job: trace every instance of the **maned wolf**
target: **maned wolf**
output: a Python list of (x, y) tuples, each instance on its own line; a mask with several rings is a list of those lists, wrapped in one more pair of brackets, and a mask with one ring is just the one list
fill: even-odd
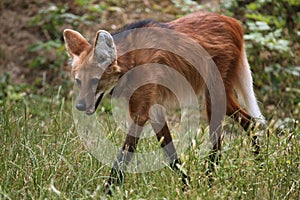
[[(245, 51), (242, 28), (238, 21), (230, 17), (204, 12), (197, 12), (167, 23), (160, 23), (149, 20), (140, 21), (126, 26), (116, 33), (111, 34), (103, 30), (97, 32), (94, 43), (90, 44), (80, 33), (69, 29), (64, 30), (64, 38), (68, 53), (72, 60), (72, 73), (75, 79), (75, 83), (79, 89), (79, 94), (76, 105), (77, 109), (89, 115), (93, 114), (104, 96), (111, 91), (123, 75), (138, 66), (149, 63), (157, 63), (167, 65), (181, 74), (189, 83), (198, 96), (204, 95), (208, 121), (210, 122), (212, 117), (212, 106), (225, 103), (225, 114), (233, 118), (240, 123), (244, 130), (252, 128), (254, 123), (265, 124), (265, 120), (259, 109), (253, 89), (252, 77)], [(130, 161), (132, 154), (136, 148), (142, 128), (149, 119), (149, 110), (152, 105), (173, 101), (172, 92), (166, 88), (154, 83), (148, 83), (136, 89), (130, 98), (129, 105), (129, 112), (133, 122), (130, 127), (121, 151), (117, 157), (107, 184), (108, 192), (111, 186), (124, 180), (121, 163), (125, 165)], [(179, 55), (156, 48), (156, 44), (160, 43), (184, 50), (188, 54), (194, 52), (186, 38), (190, 38), (204, 48), (212, 58), (220, 74), (224, 88), (224, 96), (220, 95), (213, 100), (210, 89), (207, 85), (204, 77), (186, 60)], [(166, 154), (170, 159), (171, 167), (178, 170), (179, 161), (166, 121), (161, 129), (154, 122), (149, 121)], [(221, 146), (221, 131), (216, 127), (210, 127), (210, 133), (213, 144), (213, 152), (220, 150)], [(119, 33), (137, 30), (141, 28), (155, 28), (158, 34), (151, 35), (151, 31), (135, 34), (134, 39), (130, 33), (123, 34)], [(147, 76), (155, 76), (159, 79), (165, 76), (164, 72), (154, 73), (150, 65), (142, 72)], [(162, 34), (164, 30), (171, 30), (183, 36), (177, 40), (169, 41), (169, 35)], [(147, 43), (148, 47), (144, 49), (131, 50), (122, 55), (118, 54), (121, 51), (125, 52), (127, 47), (132, 48), (139, 43)], [(189, 177), (183, 173), (183, 183), (187, 182)], [(236, 94), (245, 106), (243, 109), (238, 102)], [(211, 157), (212, 161), (217, 162), (215, 153)], [(259, 146), (254, 140), (254, 145), (259, 152)], [(224, 116), (218, 116), (221, 121)], [(205, 68), (204, 72), (210, 70)], [(217, 89), (212, 88), (212, 92)], [(212, 136), (217, 132), (216, 136)]]

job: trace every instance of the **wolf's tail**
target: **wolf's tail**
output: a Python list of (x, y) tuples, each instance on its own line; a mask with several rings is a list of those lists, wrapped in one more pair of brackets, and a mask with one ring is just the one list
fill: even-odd
[(259, 123), (266, 124), (266, 121), (263, 115), (262, 115), (257, 102), (253, 88), (253, 80), (251, 74), (250, 66), (248, 62), (245, 49), (244, 49), (241, 57), (240, 64), (237, 71), (237, 78), (234, 82), (234, 86), (238, 95), (238, 98), (241, 104), (244, 105), (246, 110), (248, 111), (249, 115), (256, 119)]

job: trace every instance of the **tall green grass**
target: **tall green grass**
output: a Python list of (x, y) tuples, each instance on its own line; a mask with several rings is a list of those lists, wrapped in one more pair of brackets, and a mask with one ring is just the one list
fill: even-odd
[[(206, 172), (208, 163), (201, 153), (201, 141), (197, 137), (191, 146), (181, 157), (184, 162), (184, 167), (191, 177), (191, 186), (188, 191), (183, 192), (180, 177), (167, 166), (159, 171), (136, 174), (125, 173), (125, 185), (116, 188), (112, 197), (107, 197), (103, 192), (103, 185), (109, 174), (110, 168), (93, 157), (78, 136), (73, 122), (71, 108), (71, 100), (66, 99), (59, 94), (59, 90), (50, 90), (47, 97), (39, 95), (29, 95), (17, 101), (6, 100), (1, 102), (0, 119), (0, 139), (1, 143), (0, 156), (0, 199), (94, 199), (106, 198), (123, 199), (298, 199), (300, 195), (300, 129), (297, 123), (291, 123), (280, 133), (274, 129), (272, 123), (266, 132), (262, 146), (262, 151), (259, 157), (254, 156), (251, 149), (251, 139), (236, 125), (232, 126), (229, 122), (226, 126), (227, 134), (225, 134), (222, 150), (222, 160), (212, 177), (214, 182), (210, 184)], [(157, 147), (157, 140), (151, 140), (150, 146)], [(118, 138), (111, 127), (111, 134)]]

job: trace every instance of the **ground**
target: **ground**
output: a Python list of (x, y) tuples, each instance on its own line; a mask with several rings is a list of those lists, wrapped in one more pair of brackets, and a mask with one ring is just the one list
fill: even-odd
[[(50, 9), (51, 5), (64, 6), (68, 12), (74, 13), (80, 16), (85, 14), (76, 1), (53, 1), (51, 2), (44, 0), (37, 1), (33, 0), (25, 0), (7, 1), (3, 0), (0, 5), (0, 33), (1, 37), (0, 50), (0, 74), (7, 70), (11, 75), (13, 82), (21, 83), (22, 82), (33, 83), (37, 76), (42, 76), (46, 71), (49, 83), (54, 81), (50, 69), (43, 68), (38, 66), (33, 68), (29, 66), (35, 56), (42, 56), (35, 52), (33, 53), (29, 51), (30, 46), (39, 42), (46, 42), (49, 40), (57, 39), (62, 41), (62, 30), (67, 27), (72, 28), (69, 24), (64, 24), (58, 27), (61, 32), (60, 38), (50, 35), (44, 29), (45, 24), (33, 24), (32, 21), (44, 10)], [(118, 3), (109, 2), (110, 9), (94, 15), (97, 17), (93, 25), (78, 25), (79, 29), (83, 30), (86, 37), (92, 39), (97, 30), (102, 29), (111, 31), (131, 22), (142, 19), (152, 19), (160, 21), (167, 21), (175, 18), (174, 14), (179, 12), (180, 10), (171, 5), (170, 1), (132, 1), (128, 4), (127, 1), (118, 1)], [(54, 52), (50, 52), (50, 55), (44, 56), (48, 58), (50, 62), (57, 58)], [(44, 21), (46, 24), (51, 22)], [(66, 65), (66, 61), (62, 64)], [(167, 12), (160, 12), (163, 10)]]
[[(56, 0), (52, 1), (40, 0), (0, 0), (0, 175), (0, 199), (100, 199), (110, 198), (103, 193), (103, 187), (111, 168), (95, 157), (79, 137), (72, 110), (72, 84), (69, 74), (69, 67), (62, 34), (64, 28), (72, 28), (80, 31), (92, 42), (97, 30), (102, 29), (113, 31), (125, 24), (141, 19), (153, 19), (159, 21), (168, 21), (201, 8), (189, 0), (132, 0), (128, 1), (122, 0), (103, 1), (91, 0)], [(207, 123), (201, 121), (196, 137), (192, 141), (188, 150), (180, 155), (183, 162), (183, 167), (191, 177), (191, 187), (183, 193), (180, 177), (167, 166), (160, 170), (138, 174), (126, 173), (125, 186), (117, 187), (112, 198), (119, 199), (178, 199), (300, 199), (300, 125), (300, 82), (299, 7), (295, 0), (273, 1), (250, 0), (244, 1), (229, 0), (237, 4), (219, 8), (217, 1), (204, 1), (213, 3), (205, 9), (219, 11), (223, 14), (234, 16), (241, 21), (245, 29), (246, 44), (249, 60), (253, 71), (254, 87), (262, 111), (269, 123), (261, 143), (262, 151), (258, 157), (254, 156), (251, 147), (251, 138), (246, 136), (254, 133), (244, 131), (229, 119), (224, 121), (224, 138), (222, 149), (222, 158), (212, 177), (207, 176), (208, 156), (204, 138), (208, 135)], [(107, 117), (107, 121), (103, 121), (105, 131), (99, 131), (118, 147), (122, 144), (125, 134), (111, 118), (111, 107), (109, 100), (100, 105), (96, 116)], [(155, 137), (142, 140), (137, 151), (144, 152), (151, 152), (159, 147)], [(244, 7), (251, 2), (256, 3)]]

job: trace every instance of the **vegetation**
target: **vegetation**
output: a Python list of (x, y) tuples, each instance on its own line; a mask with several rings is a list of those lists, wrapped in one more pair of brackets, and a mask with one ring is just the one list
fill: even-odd
[[(20, 1), (9, 1), (5, 0), (0, 2), (1, 16), (17, 12), (26, 20), (20, 30), (28, 30), (34, 38), (22, 46), (22, 37), (18, 37), (16, 42), (3, 41), (0, 48), (0, 138), (2, 145), (0, 152), (0, 199), (80, 199), (106, 198), (103, 192), (103, 184), (109, 174), (110, 169), (94, 157), (84, 145), (77, 134), (72, 117), (72, 83), (69, 77), (69, 68), (61, 31), (67, 27), (79, 30), (92, 39), (97, 29), (102, 28), (111, 31), (127, 23), (138, 19), (151, 18), (158, 20), (170, 20), (200, 9), (208, 9), (238, 18), (243, 23), (248, 55), (254, 78), (255, 90), (263, 112), (269, 123), (262, 146), (262, 152), (257, 159), (251, 151), (251, 139), (235, 125), (230, 125), (232, 121), (225, 126), (227, 132), (222, 150), (222, 159), (213, 176), (213, 184), (209, 185), (209, 177), (206, 176), (207, 160), (201, 153), (201, 141), (196, 138), (190, 149), (181, 156), (185, 167), (192, 179), (191, 186), (188, 191), (182, 193), (180, 177), (168, 167), (152, 172), (137, 174), (127, 174), (124, 186), (118, 187), (111, 198), (122, 199), (282, 199), (298, 199), (300, 195), (300, 88), (300, 48), (299, 43), (300, 27), (300, 2), (296, 0), (249, 0), (245, 1), (225, 0), (218, 7), (202, 6), (201, 1), (173, 0), (156, 1), (152, 0), (128, 3), (122, 0), (104, 1), (89, 0), (57, 1), (32, 0)], [(15, 50), (16, 56), (12, 56), (8, 47), (15, 43), (21, 52)], [(110, 105), (107, 99), (99, 110), (110, 110)], [(115, 127), (111, 127), (107, 134), (117, 136)], [(204, 122), (200, 127), (203, 134), (207, 132), (207, 127)], [(15, 66), (21, 75), (16, 76), (13, 70)], [(151, 140), (150, 145), (157, 146), (157, 141)], [(2, 20), (3, 28), (8, 26)], [(5, 31), (0, 34), (5, 38)], [(20, 27), (16, 21), (15, 28)], [(234, 134), (239, 131), (243, 134)]]

